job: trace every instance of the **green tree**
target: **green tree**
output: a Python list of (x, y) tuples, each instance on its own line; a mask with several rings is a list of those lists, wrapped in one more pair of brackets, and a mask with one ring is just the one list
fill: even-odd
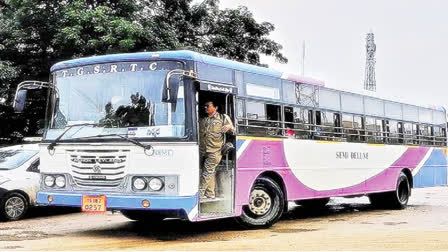
[(219, 10), (219, 0), (206, 0), (199, 4), (192, 4), (192, 0), (4, 0), (0, 1), (0, 98), (7, 98), (11, 103), (17, 82), (30, 79), (44, 81), (48, 80), (49, 68), (56, 62), (73, 58), (110, 53), (165, 50), (188, 49), (234, 60), (261, 65), (260, 58), (261, 54), (275, 57), (280, 62), (284, 63), (288, 61), (281, 53), (282, 46), (268, 37), (275, 27), (269, 22), (258, 23), (246, 6), (233, 9)]

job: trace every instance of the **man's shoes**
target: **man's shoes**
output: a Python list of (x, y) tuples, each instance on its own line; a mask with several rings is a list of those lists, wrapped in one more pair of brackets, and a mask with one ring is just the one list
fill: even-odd
[(201, 201), (212, 201), (216, 199), (216, 198), (214, 195), (213, 197), (202, 195), (200, 198)]

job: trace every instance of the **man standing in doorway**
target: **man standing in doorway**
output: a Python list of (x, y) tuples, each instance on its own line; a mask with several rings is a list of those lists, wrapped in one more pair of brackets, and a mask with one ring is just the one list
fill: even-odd
[(200, 124), (200, 149), (201, 161), (205, 160), (202, 167), (200, 182), (200, 195), (201, 199), (207, 199), (205, 198), (214, 199), (215, 197), (215, 182), (216, 168), (222, 158), (221, 149), (224, 143), (224, 134), (228, 132), (234, 134), (235, 130), (231, 120), (228, 115), (218, 113), (218, 107), (214, 105), (213, 101), (207, 101), (204, 105), (205, 112), (208, 113), (206, 117), (201, 119)]

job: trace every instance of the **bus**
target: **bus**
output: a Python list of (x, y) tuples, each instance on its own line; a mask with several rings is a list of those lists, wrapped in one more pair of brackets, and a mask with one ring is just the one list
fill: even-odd
[[(194, 222), (233, 217), (248, 228), (268, 227), (275, 223), (287, 209), (289, 201), (310, 208), (324, 207), (332, 197), (368, 196), (374, 206), (401, 209), (407, 205), (412, 188), (447, 185), (447, 123), (446, 112), (443, 108), (417, 106), (329, 88), (321, 81), (283, 73), (270, 69), (205, 55), (190, 51), (162, 51), (98, 56), (69, 60), (55, 64), (51, 69), (45, 130), (40, 148), (41, 187), (36, 199), (39, 205), (78, 207), (87, 212), (103, 212), (107, 210), (118, 210), (132, 220), (155, 222), (168, 218), (179, 218)], [(226, 142), (234, 144), (235, 149), (224, 156), (216, 171), (216, 199), (202, 199), (198, 196), (201, 170), (201, 158), (199, 152), (199, 121), (204, 115), (202, 105), (212, 99), (220, 112), (229, 115), (236, 128), (236, 134), (226, 136)]]

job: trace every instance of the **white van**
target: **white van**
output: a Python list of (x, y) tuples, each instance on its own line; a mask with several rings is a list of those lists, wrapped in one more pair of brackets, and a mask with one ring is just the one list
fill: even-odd
[(36, 195), (39, 189), (40, 182), (39, 165), (38, 144), (25, 144), (23, 145), (17, 145), (8, 147), (0, 148), (0, 218), (4, 220), (11, 221), (20, 219), (25, 216), (29, 207), (35, 205), (36, 199)]

